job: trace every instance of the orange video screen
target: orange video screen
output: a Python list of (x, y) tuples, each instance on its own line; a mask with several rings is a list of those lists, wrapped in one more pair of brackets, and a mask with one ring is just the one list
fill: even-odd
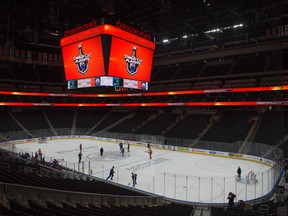
[(153, 55), (155, 48), (155, 43), (142, 37), (138, 35), (133, 34), (122, 29), (108, 24), (103, 24), (69, 36), (62, 38), (61, 43), (64, 66), (65, 75), (68, 82), (68, 87), (75, 88), (101, 86), (105, 84), (100, 81), (100, 85), (88, 81), (93, 78), (97, 78), (104, 80), (109, 79), (105, 77), (111, 77), (116, 80), (119, 79), (120, 87), (123, 82), (123, 87), (132, 88), (139, 88), (147, 90), (151, 75)]
[(64, 66), (66, 81), (71, 80), (75, 80), (88, 78), (105, 75), (104, 64), (104, 60), (103, 56), (102, 47), (101, 36), (95, 37), (80, 41), (77, 42), (73, 41), (74, 43), (66, 45), (67, 46), (62, 46), (62, 50)]
[(152, 65), (153, 56), (154, 50), (148, 48), (140, 45), (136, 43), (121, 39), (117, 37), (113, 36), (112, 39), (109, 64), (108, 75), (109, 76), (124, 78), (129, 79), (149, 82), (150, 80)]

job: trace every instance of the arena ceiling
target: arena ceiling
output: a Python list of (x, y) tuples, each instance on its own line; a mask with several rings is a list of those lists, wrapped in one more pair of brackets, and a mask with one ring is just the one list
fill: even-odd
[(1, 12), (0, 17), (0, 37), (1, 45), (10, 45), (28, 43), (35, 43), (59, 46), (59, 40), (63, 35), (64, 31), (103, 17), (109, 17), (113, 19), (118, 20), (155, 36), (156, 41), (188, 34), (203, 34), (205, 37), (205, 32), (213, 29), (242, 23), (247, 28), (260, 28), (264, 26), (275, 25), (281, 24), (288, 14), (288, 0), (280, 0), (276, 1), (266, 0), (172, 0), (69, 0), (27, 0), (23, 1), (17, 0), (8, 0), (0, 2), (0, 8)]

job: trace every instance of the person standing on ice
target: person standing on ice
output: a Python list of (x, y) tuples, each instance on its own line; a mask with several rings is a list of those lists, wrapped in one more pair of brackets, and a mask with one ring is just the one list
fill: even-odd
[(124, 156), (125, 150), (123, 146), (121, 150), (122, 156), (123, 158)]
[(149, 152), (150, 161), (152, 158), (152, 149), (150, 147), (148, 151), (149, 151), (148, 154)]
[(133, 187), (135, 187), (135, 174), (132, 172), (131, 174)]
[(123, 143), (121, 141), (119, 144), (120, 152), (121, 152), (123, 147)]
[(242, 179), (241, 178), (241, 171), (242, 173), (240, 166), (238, 166), (237, 172), (238, 176), (238, 180)]
[(134, 183), (137, 184), (137, 175), (138, 174), (134, 173)]
[(147, 143), (147, 147), (149, 151), (150, 148), (150, 143)]
[(80, 151), (78, 155), (79, 160), (78, 163), (81, 163), (82, 155), (82, 153)]
[(127, 140), (127, 152), (130, 152), (130, 144)]
[(131, 174), (133, 186), (134, 188), (137, 183), (137, 174), (132, 172)]
[(114, 167), (113, 165), (112, 168), (110, 170), (109, 175), (106, 179), (107, 181), (110, 177), (112, 181), (113, 180), (114, 172), (115, 174)]
[(80, 144), (79, 147), (80, 153), (82, 153), (82, 144)]
[(104, 150), (102, 146), (100, 149), (100, 156), (104, 156), (103, 155)]

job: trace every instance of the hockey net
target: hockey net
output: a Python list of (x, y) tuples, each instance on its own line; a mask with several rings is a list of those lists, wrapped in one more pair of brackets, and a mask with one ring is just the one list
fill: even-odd
[(247, 182), (247, 184), (256, 184), (257, 182), (256, 174), (252, 171), (251, 171), (247, 174), (246, 178)]
[(47, 138), (45, 137), (41, 137), (39, 138), (38, 139), (38, 143), (46, 143), (47, 142)]

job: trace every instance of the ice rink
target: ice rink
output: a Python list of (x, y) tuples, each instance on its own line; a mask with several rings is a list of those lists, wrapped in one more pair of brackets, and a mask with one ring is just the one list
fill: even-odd
[[(269, 182), (272, 174), (270, 166), (255, 162), (224, 157), (220, 157), (204, 155), (193, 153), (180, 152), (169, 150), (159, 149), (152, 146), (152, 159), (150, 160), (146, 147), (138, 145), (130, 145), (130, 152), (127, 152), (127, 143), (124, 144), (125, 152), (124, 157), (120, 152), (119, 143), (100, 141), (85, 139), (58, 139), (53, 140), (49, 140), (45, 143), (31, 142), (33, 143), (16, 144), (17, 151), (35, 153), (40, 147), (44, 155), (46, 162), (57, 158), (62, 165), (77, 170), (92, 173), (93, 176), (105, 179), (109, 175), (109, 171), (112, 166), (116, 167), (113, 182), (132, 187), (131, 172), (137, 173), (137, 182), (135, 188), (171, 198), (180, 200), (196, 202), (211, 203), (227, 203), (227, 194), (231, 191), (237, 195), (237, 199), (250, 200), (265, 195), (273, 188)], [(246, 184), (246, 174), (251, 170), (255, 172), (257, 177), (257, 184)], [(242, 177), (240, 181), (235, 181), (236, 171), (239, 165), (242, 170)], [(79, 144), (83, 146), (82, 155), (82, 163), (78, 163)], [(104, 147), (104, 154), (102, 158), (100, 155), (100, 148)]]

